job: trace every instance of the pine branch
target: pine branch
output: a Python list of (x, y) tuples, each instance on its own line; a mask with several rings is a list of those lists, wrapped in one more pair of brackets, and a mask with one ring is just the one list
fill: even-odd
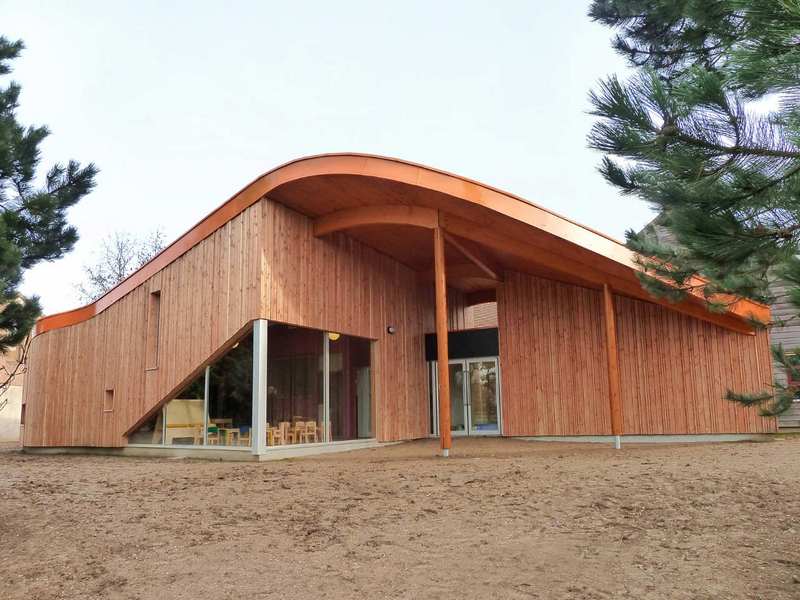
[(673, 138), (688, 144), (719, 152), (725, 155), (747, 155), (782, 158), (800, 159), (800, 151), (780, 150), (762, 147), (737, 145), (735, 146), (726, 146), (719, 144), (708, 142), (699, 138), (684, 134), (677, 130), (670, 129), (666, 131), (663, 127), (658, 133), (663, 136)]
[[(83, 169), (76, 161), (70, 161), (66, 168), (57, 165), (47, 172), (45, 189), (36, 190), (35, 182), (41, 159), (41, 145), (50, 133), (46, 126), (25, 126), (18, 122), (16, 114), (21, 88), (14, 82), (0, 89), (0, 308), (0, 351), (4, 351), (23, 342), (41, 312), (38, 297), (24, 298), (18, 291), (24, 272), (41, 260), (52, 260), (58, 258), (71, 249), (77, 238), (76, 230), (68, 224), (66, 210), (92, 190), (97, 171), (92, 163)], [(0, 76), (11, 72), (10, 62), (17, 57), (24, 47), (21, 41), (13, 42), (0, 36)]]

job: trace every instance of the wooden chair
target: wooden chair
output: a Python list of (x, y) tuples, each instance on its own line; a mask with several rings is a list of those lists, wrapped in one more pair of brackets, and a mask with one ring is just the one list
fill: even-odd
[(220, 445), (220, 436), (219, 427), (216, 425), (209, 425), (207, 433), (207, 445)]
[(316, 421), (307, 421), (303, 430), (300, 434), (301, 442), (305, 443), (309, 443), (313, 442), (315, 443), (319, 441), (318, 430), (317, 426)]
[(241, 431), (239, 435), (239, 446), (252, 446), (251, 430), (249, 428), (245, 431)]
[(291, 428), (291, 423), (285, 421), (281, 421), (278, 426), (281, 430), (281, 434), (285, 443), (292, 443), (290, 438)]
[(268, 445), (283, 445), (287, 443), (288, 439), (289, 422), (281, 422), (275, 427), (268, 428)]
[(278, 439), (279, 433), (278, 428), (273, 426), (268, 422), (266, 424), (266, 440), (267, 446), (272, 446), (282, 442), (283, 441)]
[[(303, 421), (295, 421), (288, 432), (288, 438), (290, 443), (294, 444), (301, 443), (303, 434), (305, 431), (306, 423)], [(287, 427), (290, 424), (286, 423)]]

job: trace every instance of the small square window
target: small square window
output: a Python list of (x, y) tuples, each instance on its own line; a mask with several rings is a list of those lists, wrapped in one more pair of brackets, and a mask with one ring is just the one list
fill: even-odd
[(114, 389), (106, 389), (105, 392), (103, 408), (103, 412), (112, 412), (114, 408)]

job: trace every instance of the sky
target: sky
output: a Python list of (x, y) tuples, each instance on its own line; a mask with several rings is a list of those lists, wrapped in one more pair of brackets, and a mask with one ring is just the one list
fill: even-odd
[(160, 227), (170, 242), (256, 177), (285, 161), (312, 154), (351, 151), (391, 156), (439, 168), (506, 190), (616, 238), (647, 223), (654, 214), (641, 200), (622, 196), (596, 172), (601, 156), (587, 148), (586, 136), (594, 120), (589, 114), (588, 92), (601, 77), (626, 71), (624, 62), (610, 47), (611, 32), (586, 18), (587, 2), (503, 1), (499, 2), (433, 1), (157, 2), (50, 2), (0, 0), (1, 35), (23, 40), (27, 47), (1, 85), (15, 79), (22, 87), (18, 118), (25, 124), (46, 124), (53, 133), (43, 144), (42, 172), (56, 161), (95, 162), (100, 170), (95, 190), (70, 210), (69, 219), (81, 236), (73, 252), (58, 261), (39, 265), (26, 274), (22, 292), (41, 296), (45, 314), (80, 306), (76, 286), (83, 278), (83, 265), (92, 262), (104, 237), (118, 230), (142, 236)]

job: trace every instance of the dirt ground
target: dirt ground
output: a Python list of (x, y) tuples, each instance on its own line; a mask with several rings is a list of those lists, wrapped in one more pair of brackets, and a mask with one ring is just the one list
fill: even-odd
[(436, 458), (433, 440), (320, 457), (253, 464), (160, 459), (25, 455), (7, 447), (0, 451), (0, 597), (9, 599), (104, 598), (146, 599), (345, 598), (800, 598), (800, 437), (764, 443), (626, 446), (619, 452), (603, 445), (540, 443), (503, 439), (456, 440), (451, 459)]

